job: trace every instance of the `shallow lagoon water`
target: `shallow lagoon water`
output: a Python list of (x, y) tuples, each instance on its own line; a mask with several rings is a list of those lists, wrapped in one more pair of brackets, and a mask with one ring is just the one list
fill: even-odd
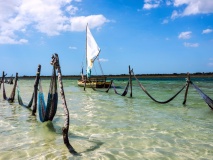
[[(70, 120), (69, 139), (74, 148), (82, 155), (74, 156), (69, 153), (63, 142), (61, 129), (65, 119), (60, 94), (59, 99), (58, 110), (52, 122), (41, 123), (37, 117), (31, 115), (31, 111), (19, 105), (16, 98), (15, 103), (11, 104), (3, 100), (2, 89), (0, 91), (0, 138), (1, 142), (0, 149), (0, 159), (71, 159), (82, 160), (95, 159), (112, 160), (117, 159), (122, 160), (131, 159), (135, 160), (140, 159), (164, 160), (195, 159), (212, 159), (213, 155), (213, 112), (201, 98), (194, 88), (190, 85), (186, 105), (182, 105), (184, 98), (185, 89), (172, 101), (166, 104), (159, 104), (152, 101), (139, 87), (136, 81), (133, 81), (133, 97), (130, 98), (129, 93), (124, 97), (115, 94), (112, 88), (108, 93), (97, 91), (87, 88), (85, 92), (82, 88), (78, 87), (76, 80), (63, 79), (63, 81), (66, 99), (70, 114)], [(163, 101), (168, 99), (176, 93), (185, 83), (185, 79), (158, 79), (156, 80), (150, 79), (141, 81), (143, 85), (151, 95), (157, 99)], [(23, 101), (27, 104), (30, 100), (33, 91), (34, 79), (28, 80), (24, 80), (20, 79), (18, 83)], [(213, 98), (213, 80), (205, 79), (196, 79), (192, 81), (210, 97)], [(116, 89), (121, 94), (127, 82), (126, 80), (122, 81), (115, 80), (114, 84), (122, 87)], [(50, 80), (46, 79), (42, 80), (43, 90), (46, 98), (49, 87)], [(6, 84), (7, 97), (10, 93), (13, 87)]]

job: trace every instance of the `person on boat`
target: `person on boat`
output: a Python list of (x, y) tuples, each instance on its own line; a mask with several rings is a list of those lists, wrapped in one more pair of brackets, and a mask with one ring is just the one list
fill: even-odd
[(94, 61), (93, 59), (90, 59), (87, 69), (87, 78), (89, 78), (90, 80), (91, 74), (91, 69), (93, 65)]

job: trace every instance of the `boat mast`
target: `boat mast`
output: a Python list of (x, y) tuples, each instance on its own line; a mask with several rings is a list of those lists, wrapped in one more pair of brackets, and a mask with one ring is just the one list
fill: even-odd
[(85, 59), (86, 57), (86, 80), (87, 78), (87, 64), (88, 66), (87, 61), (87, 30), (88, 24), (87, 22), (86, 29), (86, 48), (85, 52), (86, 56)]

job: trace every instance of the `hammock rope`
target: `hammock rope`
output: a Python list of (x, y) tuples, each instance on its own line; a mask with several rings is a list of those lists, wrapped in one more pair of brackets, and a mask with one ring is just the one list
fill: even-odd
[(51, 79), (49, 89), (47, 101), (47, 106), (45, 103), (43, 89), (42, 91), (41, 79), (39, 82), (39, 88), (38, 99), (38, 103), (39, 117), (41, 122), (44, 122), (50, 120), (51, 122), (56, 113), (57, 109), (58, 99), (56, 75), (56, 70), (54, 66), (53, 67), (52, 77)]
[(144, 87), (139, 81), (138, 79), (135, 75), (133, 71), (132, 70), (133, 75), (137, 81), (142, 90), (149, 96), (147, 97), (149, 97), (154, 101), (158, 103), (163, 104), (167, 103), (171, 101), (180, 93), (181, 93), (181, 91), (185, 88), (187, 84), (186, 84), (173, 96), (167, 100), (165, 101), (159, 101), (152, 97)]
[(200, 89), (191, 81), (188, 83), (192, 84), (192, 85), (200, 95), (203, 99), (213, 111), (213, 100), (209, 97)]
[(102, 75), (104, 75), (104, 73), (100, 62), (99, 55), (97, 58), (98, 62)]

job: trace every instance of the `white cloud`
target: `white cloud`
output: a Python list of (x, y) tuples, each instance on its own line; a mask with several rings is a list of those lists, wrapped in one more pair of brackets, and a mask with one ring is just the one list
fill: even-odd
[(28, 43), (28, 40), (24, 39), (18, 39), (18, 40), (11, 38), (7, 36), (0, 36), (0, 44), (23, 44)]
[(70, 5), (66, 7), (66, 11), (70, 13), (72, 15), (74, 15), (78, 10), (78, 8), (73, 6), (74, 5)]
[(210, 61), (212, 61), (208, 63), (208, 66), (213, 67), (213, 61), (212, 63), (213, 59), (213, 58), (209, 58)]
[(197, 43), (189, 43), (185, 42), (184, 45), (186, 47), (198, 47), (200, 45)]
[(190, 39), (191, 37), (191, 33), (193, 32), (189, 31), (185, 31), (187, 32), (181, 32), (178, 37), (180, 39)]
[(213, 0), (174, 0), (174, 6), (178, 7), (183, 6), (185, 7), (183, 11), (179, 14), (182, 16), (194, 15), (198, 14), (202, 14), (213, 13)]
[(72, 17), (70, 20), (71, 26), (71, 31), (84, 31), (86, 27), (87, 22), (88, 23), (90, 28), (92, 28), (90, 29), (100, 27), (105, 23), (110, 21), (108, 20), (102, 15), (91, 15), (89, 16)]
[(160, 5), (158, 4), (147, 4), (149, 3), (143, 5), (145, 6), (143, 8), (145, 9), (149, 9), (156, 8)]
[(172, 5), (172, 2), (169, 0), (167, 0), (166, 3), (167, 7), (168, 6)]
[(162, 23), (163, 24), (167, 24), (169, 22), (168, 19), (164, 19)]
[(176, 10), (175, 10), (172, 12), (171, 19), (174, 19), (180, 16)]
[(208, 63), (208, 66), (213, 67), (213, 62), (209, 62), (211, 63)]
[(81, 2), (81, 0), (36, 0), (32, 1), (26, 0), (19, 0), (15, 2), (12, 0), (8, 0), (6, 1), (0, 1), (0, 44), (21, 44), (29, 42), (22, 37), (30, 30), (32, 32), (34, 31), (46, 34), (52, 36), (58, 35), (62, 32), (69, 31), (82, 31), (82, 27), (83, 23), (85, 29), (86, 23), (89, 23), (93, 28), (98, 27), (100, 28), (104, 23), (109, 22), (103, 15), (96, 15), (80, 17), (73, 17), (79, 9), (71, 4), (73, 1), (77, 2)]
[[(193, 15), (200, 14), (204, 14), (213, 13), (213, 0), (164, 0), (166, 1), (160, 0), (144, 0), (144, 4), (143, 9), (145, 9), (150, 10), (148, 9), (156, 8), (160, 7), (163, 3), (168, 6), (174, 5), (172, 6), (179, 8), (175, 10), (174, 10), (171, 16), (171, 19), (174, 19), (179, 17)], [(178, 9), (178, 13), (177, 11)]]
[(213, 30), (211, 29), (206, 29), (202, 31), (202, 34), (207, 34), (213, 32)]
[(109, 60), (107, 59), (100, 58), (99, 61), (103, 62), (107, 62)]
[(70, 46), (69, 49), (76, 50), (77, 48), (78, 47)]
[(144, 4), (143, 9), (145, 9), (149, 10), (150, 9), (159, 7), (161, 0), (144, 0)]

